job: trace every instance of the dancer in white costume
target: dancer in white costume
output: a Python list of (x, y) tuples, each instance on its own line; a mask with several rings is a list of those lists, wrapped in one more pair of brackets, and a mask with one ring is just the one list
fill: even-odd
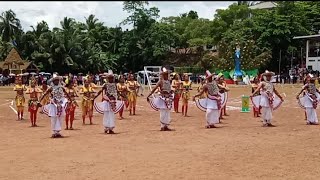
[(61, 83), (62, 79), (62, 77), (55, 75), (52, 79), (52, 85), (43, 95), (40, 99), (40, 103), (44, 97), (48, 94), (50, 93), (50, 103), (44, 106), (43, 111), (46, 114), (51, 118), (51, 128), (53, 132), (52, 137), (53, 138), (63, 137), (60, 133), (60, 132), (62, 128), (62, 122), (64, 118), (66, 105), (68, 101), (65, 97), (68, 97), (69, 101), (71, 99)]
[[(170, 113), (174, 96), (173, 93), (175, 93), (171, 89), (171, 84), (169, 79), (168, 72), (166, 68), (162, 68), (161, 77), (162, 75), (162, 77), (157, 84), (152, 90), (148, 96), (147, 95), (147, 100), (150, 104), (153, 109), (157, 111), (160, 110), (160, 115), (161, 131), (169, 131), (173, 130), (169, 128), (170, 122), (171, 122)], [(150, 96), (154, 94), (156, 90), (157, 90), (160, 89), (160, 96), (152, 99), (150, 99)]]
[[(271, 81), (272, 76), (274, 76), (274, 73), (266, 70), (262, 75), (264, 79), (264, 81), (260, 83), (257, 89), (252, 93), (251, 98), (253, 105), (257, 108), (262, 107), (262, 111), (263, 127), (274, 127), (271, 122), (272, 120), (272, 111), (277, 109), (281, 104), (283, 102), (283, 98), (282, 97), (275, 88), (272, 82)], [(259, 92), (259, 90), (261, 95), (257, 96), (253, 96), (258, 93)]]
[[(318, 89), (316, 88), (315, 83), (315, 78), (312, 76), (314, 75), (309, 74), (309, 78), (307, 80), (306, 84), (302, 87), (301, 91), (297, 94), (298, 103), (306, 112), (307, 121), (307, 125), (318, 125), (318, 120), (316, 110), (318, 103), (320, 99), (320, 93)], [(298, 96), (304, 92), (305, 92), (303, 96), (301, 98)]]
[[(193, 97), (193, 102), (194, 100), (196, 102), (196, 106), (201, 110), (206, 112), (206, 118), (207, 124), (206, 128), (216, 128), (215, 124), (219, 123), (220, 112), (221, 108), (225, 105), (226, 97), (226, 96), (219, 93), (219, 89), (223, 89), (224, 91), (228, 91), (228, 89), (218, 84), (213, 78), (213, 74), (211, 74), (207, 69), (206, 73), (206, 77), (207, 83), (204, 85), (202, 90), (197, 94)], [(204, 94), (205, 93), (206, 93), (208, 97), (200, 99), (196, 100), (195, 98), (200, 96)]]
[(104, 132), (108, 134), (114, 134), (113, 128), (114, 130), (115, 126), (115, 114), (119, 112), (123, 107), (124, 106), (124, 102), (120, 100), (118, 100), (121, 95), (117, 90), (117, 87), (115, 82), (114, 81), (114, 77), (113, 73), (110, 69), (107, 76), (108, 82), (105, 83), (103, 87), (98, 93), (95, 98), (96, 99), (104, 90), (103, 96), (103, 100), (102, 102), (94, 103), (94, 106), (97, 112), (103, 114), (103, 120)]

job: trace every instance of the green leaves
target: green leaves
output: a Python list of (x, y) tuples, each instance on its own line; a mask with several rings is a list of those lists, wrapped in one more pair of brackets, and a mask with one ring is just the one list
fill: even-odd
[[(263, 68), (267, 65), (270, 70), (278, 67), (279, 51), (282, 50), (284, 56), (290, 56), (303, 46), (302, 41), (292, 40), (294, 36), (313, 34), (318, 33), (320, 26), (320, 2), (277, 2), (280, 6), (269, 10), (252, 10), (247, 7), (258, 2), (254, 1), (239, 1), (222, 10), (218, 10), (213, 19), (204, 19), (198, 16), (197, 12), (192, 10), (178, 16), (164, 17), (159, 21), (160, 10), (156, 7), (149, 7), (148, 1), (125, 1), (122, 8), (130, 14), (121, 24), (132, 24), (134, 29), (124, 30), (119, 27), (107, 27), (97, 18), (92, 14), (84, 18), (84, 22), (79, 22), (72, 18), (66, 17), (61, 20), (61, 28), (53, 27), (51, 30), (45, 21), (41, 21), (29, 31), (23, 33), (19, 20), (12, 10), (3, 12), (0, 17), (0, 58), (4, 59), (13, 46), (11, 41), (16, 39), (17, 47), (23, 58), (31, 60), (45, 71), (76, 72), (100, 72), (109, 69), (125, 71), (137, 71), (148, 65), (154, 65), (197, 66), (197, 71), (203, 69), (230, 70), (234, 68), (234, 53), (237, 42), (241, 48), (243, 69)], [(217, 52), (211, 52), (204, 49), (208, 45), (219, 47)], [(186, 71), (193, 69), (179, 69)], [(287, 62), (283, 60), (284, 66)]]

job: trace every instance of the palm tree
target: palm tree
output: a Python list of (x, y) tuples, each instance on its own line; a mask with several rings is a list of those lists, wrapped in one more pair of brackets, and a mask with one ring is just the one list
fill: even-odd
[(109, 49), (112, 51), (110, 52), (116, 53), (118, 50), (120, 46), (120, 44), (122, 40), (122, 32), (120, 27), (115, 27), (117, 28), (111, 28), (108, 30), (108, 34), (109, 38), (108, 36), (109, 41), (107, 41)]
[(10, 42), (15, 39), (15, 36), (21, 32), (21, 27), (20, 20), (16, 18), (16, 14), (10, 9), (10, 10), (3, 12), (0, 17), (0, 34), (1, 36), (3, 41)]
[(33, 29), (33, 33), (36, 37), (40, 37), (40, 35), (44, 33), (49, 31), (49, 27), (47, 23), (45, 21), (41, 21), (40, 24), (39, 22), (35, 28), (32, 26), (30, 27)]
[(86, 22), (86, 27), (88, 31), (95, 29), (97, 26), (103, 26), (103, 23), (101, 22), (97, 22), (100, 20), (94, 17), (96, 16), (92, 14), (87, 18), (85, 18)]

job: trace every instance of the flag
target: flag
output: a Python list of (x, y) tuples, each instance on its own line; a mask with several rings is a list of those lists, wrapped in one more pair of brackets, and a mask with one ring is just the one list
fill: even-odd
[(15, 46), (17, 46), (17, 44), (15, 40), (12, 40), (12, 44)]

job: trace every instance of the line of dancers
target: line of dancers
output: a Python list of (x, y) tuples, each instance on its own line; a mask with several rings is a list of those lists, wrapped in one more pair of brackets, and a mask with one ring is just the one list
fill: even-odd
[[(35, 79), (31, 79), (31, 86), (27, 88), (22, 84), (21, 77), (17, 75), (17, 82), (14, 89), (17, 92), (15, 100), (18, 114), (18, 120), (22, 120), (25, 100), (24, 91), (31, 96), (28, 102), (28, 110), (30, 114), (31, 125), (36, 127), (37, 114), (38, 108), (42, 107), (42, 112), (50, 117), (52, 134), (53, 138), (61, 137), (62, 122), (64, 118), (66, 125), (66, 130), (72, 130), (76, 107), (81, 107), (83, 124), (86, 124), (86, 117), (89, 117), (90, 124), (92, 124), (92, 117), (94, 108), (98, 113), (103, 114), (103, 122), (104, 132), (110, 134), (114, 134), (115, 122), (115, 114), (119, 113), (120, 118), (123, 118), (124, 107), (128, 107), (130, 115), (135, 115), (136, 111), (137, 91), (140, 86), (134, 79), (133, 75), (130, 75), (127, 83), (122, 75), (119, 79), (119, 83), (115, 83), (112, 71), (108, 71), (107, 81), (103, 86), (101, 90), (97, 91), (97, 87), (93, 85), (89, 78), (84, 80), (84, 84), (80, 89), (79, 93), (71, 82), (64, 85), (60, 76), (54, 74), (49, 87), (45, 82), (41, 88), (36, 87), (36, 83)], [(172, 105), (174, 112), (179, 113), (179, 100), (182, 99), (182, 115), (187, 117), (188, 107), (188, 101), (192, 98), (198, 108), (205, 112), (206, 128), (216, 128), (216, 124), (220, 123), (220, 119), (225, 115), (225, 110), (229, 89), (224, 82), (222, 74), (216, 75), (207, 70), (205, 80), (198, 88), (198, 93), (191, 97), (190, 92), (192, 85), (187, 74), (184, 74), (184, 78), (182, 82), (179, 78), (178, 74), (174, 74), (174, 78), (171, 84), (169, 77), (169, 73), (166, 68), (162, 68), (160, 80), (147, 97), (147, 100), (153, 109), (160, 112), (160, 131), (171, 131), (170, 125), (171, 120)], [(273, 111), (280, 107), (284, 100), (271, 81), (274, 72), (265, 71), (262, 75), (261, 83), (256, 78), (252, 87), (252, 94), (250, 97), (254, 107), (254, 117), (262, 116), (263, 127), (273, 127), (272, 120), (272, 115)], [(306, 114), (307, 124), (317, 124), (318, 120), (315, 110), (320, 99), (320, 92), (315, 88), (313, 75), (309, 75), (306, 80), (306, 83), (297, 95), (298, 102), (301, 107), (305, 109)], [(76, 103), (75, 98), (81, 96), (81, 104)], [(96, 99), (101, 95), (101, 100)], [(302, 97), (299, 96), (303, 93)]]

